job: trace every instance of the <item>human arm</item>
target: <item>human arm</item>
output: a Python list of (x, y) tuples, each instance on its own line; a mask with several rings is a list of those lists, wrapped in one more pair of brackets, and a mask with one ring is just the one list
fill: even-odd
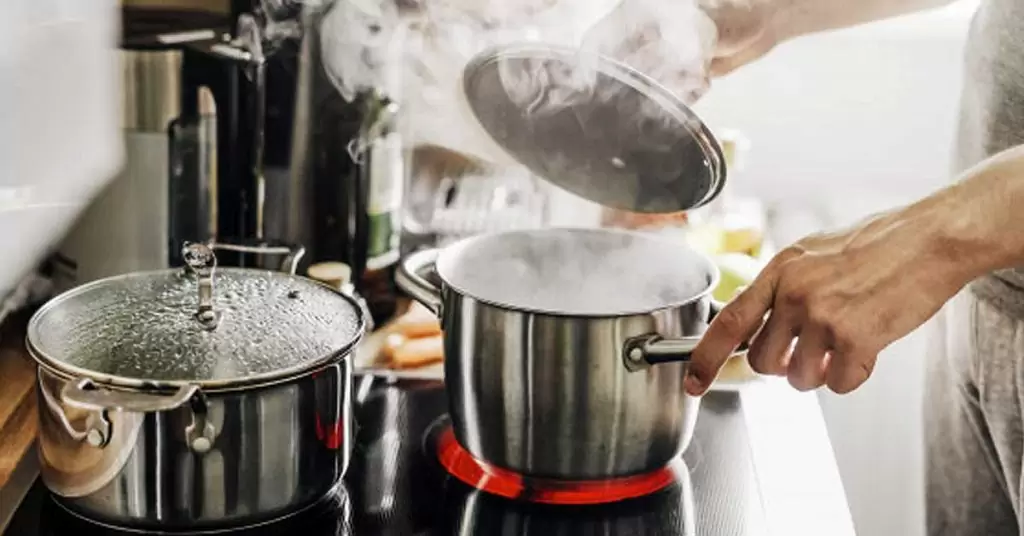
[(847, 27), (948, 5), (952, 0), (697, 0), (700, 7), (715, 24), (718, 34), (710, 69), (712, 76), (722, 76), (765, 55), (777, 45), (797, 37)]
[(928, 320), (940, 307), (973, 279), (995, 270), (1024, 265), (1024, 189), (1024, 145), (1001, 153), (967, 171), (961, 181), (911, 205), (877, 216), (844, 231), (810, 236), (776, 255), (753, 283), (717, 315), (694, 353), (685, 387), (694, 396), (705, 392), (730, 354), (740, 343), (753, 337), (748, 356), (752, 367), (761, 373), (788, 377), (793, 386), (804, 391), (826, 385), (836, 393), (846, 393), (860, 386), (872, 373), (878, 353)]

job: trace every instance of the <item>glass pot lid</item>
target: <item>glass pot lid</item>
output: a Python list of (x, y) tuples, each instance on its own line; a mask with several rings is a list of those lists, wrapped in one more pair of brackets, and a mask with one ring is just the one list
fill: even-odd
[(28, 326), (28, 346), (35, 359), (60, 370), (113, 383), (197, 384), (208, 387), (224, 387), (273, 380), (291, 376), (347, 353), (360, 339), (365, 329), (365, 315), (356, 301), (344, 293), (304, 278), (280, 272), (238, 268), (215, 268), (215, 259), (208, 247), (192, 245), (192, 253), (185, 255), (192, 268), (133, 273), (101, 280), (73, 289), (55, 298), (36, 313)]
[(607, 207), (639, 213), (669, 213), (695, 209), (713, 200), (724, 186), (726, 169), (720, 144), (699, 117), (673, 93), (645, 75), (621, 63), (599, 55), (543, 45), (518, 45), (489, 50), (475, 57), (463, 72), (463, 87), (468, 106), (480, 125), (504, 151), (541, 178), (584, 198)]

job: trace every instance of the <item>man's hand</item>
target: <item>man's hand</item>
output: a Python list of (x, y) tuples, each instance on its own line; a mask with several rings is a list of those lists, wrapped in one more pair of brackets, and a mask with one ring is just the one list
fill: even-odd
[(825, 385), (837, 393), (848, 393), (862, 384), (871, 375), (879, 351), (921, 325), (976, 275), (971, 264), (964, 262), (954, 240), (948, 240), (945, 225), (959, 215), (951, 207), (929, 201), (871, 219), (844, 232), (811, 236), (780, 252), (752, 284), (717, 315), (694, 353), (685, 387), (693, 396), (705, 392), (734, 348), (753, 337), (748, 356), (752, 368), (762, 374), (786, 376), (796, 389), (809, 390)]
[(777, 0), (623, 0), (620, 4), (586, 33), (583, 42), (584, 50), (595, 51), (623, 62), (660, 82), (690, 103), (696, 100), (709, 88), (711, 77), (724, 75), (766, 54), (778, 43), (779, 32), (774, 28)]
[(717, 29), (717, 40), (712, 52), (710, 66), (710, 76), (715, 77), (727, 74), (765, 55), (779, 43), (780, 34), (775, 25), (777, 0), (698, 0), (699, 7), (714, 23)]
[(690, 0), (622, 0), (618, 6), (587, 31), (583, 39), (582, 48), (587, 51), (596, 52), (620, 61), (656, 80), (688, 102), (693, 102), (707, 91), (709, 79), (709, 65), (712, 57), (717, 35), (715, 24)]

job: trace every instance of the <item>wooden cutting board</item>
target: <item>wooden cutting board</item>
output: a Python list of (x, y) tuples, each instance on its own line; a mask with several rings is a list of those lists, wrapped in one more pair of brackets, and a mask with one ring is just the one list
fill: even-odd
[(29, 450), (37, 435), (37, 399), (34, 391), (35, 365), (24, 346), (24, 337), (28, 314), (19, 314), (7, 318), (0, 333), (0, 488), (6, 484), (14, 471)]

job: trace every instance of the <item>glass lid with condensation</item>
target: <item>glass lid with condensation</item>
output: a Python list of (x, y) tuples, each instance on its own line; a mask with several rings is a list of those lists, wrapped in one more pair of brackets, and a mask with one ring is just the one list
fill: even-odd
[(719, 142), (697, 115), (674, 93), (630, 67), (600, 55), (568, 49), (533, 44), (502, 47), (482, 52), (469, 63), (463, 73), (463, 87), (469, 111), (500, 148), (538, 176), (570, 192), (603, 206), (640, 213), (671, 213), (695, 209), (713, 200), (725, 184), (726, 167)]
[(186, 382), (217, 385), (277, 378), (313, 367), (351, 349), (363, 335), (365, 318), (361, 308), (349, 297), (310, 280), (279, 272), (232, 268), (210, 269), (190, 272), (184, 269), (136, 273), (98, 281), (72, 290), (54, 299), (37, 313), (29, 325), (28, 340), (31, 352), (41, 361), (82, 373), (147, 382)]

